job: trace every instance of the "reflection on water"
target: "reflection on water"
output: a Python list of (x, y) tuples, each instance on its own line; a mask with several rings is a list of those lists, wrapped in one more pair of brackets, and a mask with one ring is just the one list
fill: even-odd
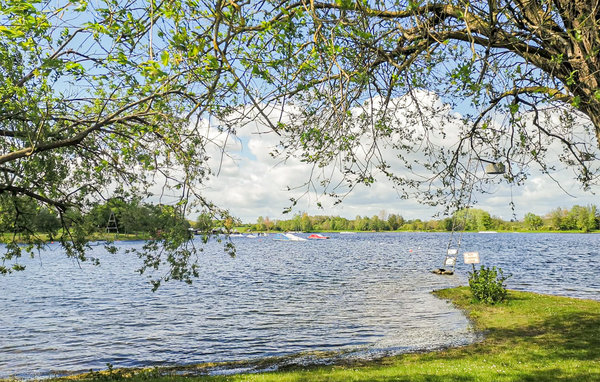
[[(218, 243), (210, 243), (201, 256), (205, 264), (200, 277), (192, 286), (170, 282), (153, 294), (146, 279), (135, 272), (139, 265), (139, 259), (122, 254), (108, 255), (95, 246), (93, 255), (102, 259), (100, 267), (75, 263), (65, 258), (57, 246), (51, 246), (36, 259), (28, 259), (27, 271), (0, 278), (2, 311), (0, 311), (0, 378), (12, 375), (28, 377), (105, 368), (108, 362), (116, 367), (199, 363), (262, 359), (268, 357), (296, 355), (287, 362), (304, 362), (312, 360), (306, 352), (335, 351), (337, 356), (366, 358), (419, 349), (428, 349), (467, 343), (476, 339), (462, 314), (430, 294), (431, 290), (465, 284), (469, 267), (459, 263), (456, 276), (437, 276), (428, 271), (440, 267), (449, 234), (400, 233), (385, 234), (332, 235), (330, 240), (299, 242), (279, 242), (264, 238), (234, 238), (239, 251), (236, 259), (225, 255)], [(499, 234), (495, 235), (466, 234), (463, 239), (463, 251), (479, 250), (483, 263), (500, 266), (514, 276), (507, 281), (511, 288), (589, 298), (600, 299), (600, 282), (594, 271), (600, 246), (600, 235)], [(142, 245), (138, 242), (120, 243), (123, 249)]]

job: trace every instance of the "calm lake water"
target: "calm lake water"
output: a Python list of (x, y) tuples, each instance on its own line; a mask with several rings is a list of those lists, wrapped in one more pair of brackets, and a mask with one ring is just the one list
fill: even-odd
[[(27, 378), (102, 369), (109, 363), (116, 367), (185, 364), (241, 360), (246, 361), (283, 356), (276, 364), (330, 362), (343, 358), (372, 358), (409, 351), (464, 344), (477, 340), (464, 316), (449, 304), (432, 296), (431, 290), (465, 284), (470, 267), (459, 262), (455, 276), (438, 276), (429, 272), (441, 266), (449, 236), (445, 233), (332, 234), (330, 241), (280, 242), (265, 238), (232, 238), (238, 249), (237, 257), (231, 258), (223, 252), (221, 243), (209, 243), (201, 257), (203, 264), (201, 276), (193, 285), (171, 282), (152, 293), (146, 278), (135, 273), (140, 261), (130, 255), (104, 253), (102, 247), (94, 247), (92, 255), (101, 258), (101, 265), (79, 264), (65, 258), (58, 246), (52, 245), (34, 259), (25, 259), (26, 271), (0, 278), (0, 378), (15, 376)], [(514, 289), (600, 300), (600, 278), (597, 272), (600, 255), (600, 235), (556, 234), (464, 234), (461, 251), (479, 251), (483, 264), (499, 266), (512, 275), (506, 284)], [(120, 242), (121, 250), (142, 246), (141, 242)], [(314, 356), (319, 351), (335, 352), (327, 357)]]

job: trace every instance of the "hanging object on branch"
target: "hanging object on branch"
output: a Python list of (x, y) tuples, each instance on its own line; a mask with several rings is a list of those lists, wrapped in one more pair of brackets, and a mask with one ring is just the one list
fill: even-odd
[(485, 169), (485, 173), (491, 175), (505, 174), (505, 167), (503, 163), (499, 162), (495, 163), (490, 163), (486, 165)]

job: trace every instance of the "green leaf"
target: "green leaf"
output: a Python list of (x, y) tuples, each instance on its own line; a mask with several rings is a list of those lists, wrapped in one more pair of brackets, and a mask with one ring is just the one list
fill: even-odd
[(161, 62), (163, 66), (168, 66), (170, 57), (169, 54), (169, 52), (165, 50), (161, 54)]
[(19, 38), (24, 36), (24, 32), (21, 29), (17, 28), (9, 28), (5, 26), (0, 26), (0, 35), (3, 35), (10, 39), (12, 39)]

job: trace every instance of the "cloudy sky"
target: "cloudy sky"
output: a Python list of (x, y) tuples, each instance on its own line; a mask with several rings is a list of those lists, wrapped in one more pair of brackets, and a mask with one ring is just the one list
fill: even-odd
[[(218, 205), (229, 209), (232, 214), (247, 223), (253, 223), (260, 216), (276, 219), (288, 219), (296, 213), (306, 212), (312, 215), (331, 215), (349, 218), (378, 215), (382, 211), (399, 214), (408, 219), (430, 219), (443, 208), (423, 205), (414, 200), (401, 199), (391, 183), (385, 179), (379, 179), (370, 187), (358, 186), (339, 204), (334, 206), (334, 200), (306, 187), (304, 183), (310, 178), (312, 167), (295, 159), (284, 161), (269, 154), (281, 139), (273, 133), (265, 133), (269, 129), (254, 123), (250, 123), (237, 131), (237, 137), (227, 137), (227, 155), (220, 156), (213, 152), (213, 157), (219, 160), (213, 165), (218, 175), (206, 184), (203, 195)], [(513, 218), (510, 202), (514, 202), (516, 209), (516, 218), (521, 220), (526, 212), (543, 215), (558, 207), (569, 208), (574, 205), (600, 204), (600, 199), (591, 192), (600, 192), (599, 186), (585, 193), (576, 182), (572, 170), (559, 171), (553, 174), (554, 180), (545, 175), (538, 174), (533, 170), (523, 186), (511, 186), (504, 182), (490, 187), (487, 195), (475, 194), (478, 207), (506, 220)], [(290, 198), (300, 199), (290, 214), (283, 214), (284, 209), (290, 206)], [(322, 209), (317, 207), (317, 202), (321, 203)]]

